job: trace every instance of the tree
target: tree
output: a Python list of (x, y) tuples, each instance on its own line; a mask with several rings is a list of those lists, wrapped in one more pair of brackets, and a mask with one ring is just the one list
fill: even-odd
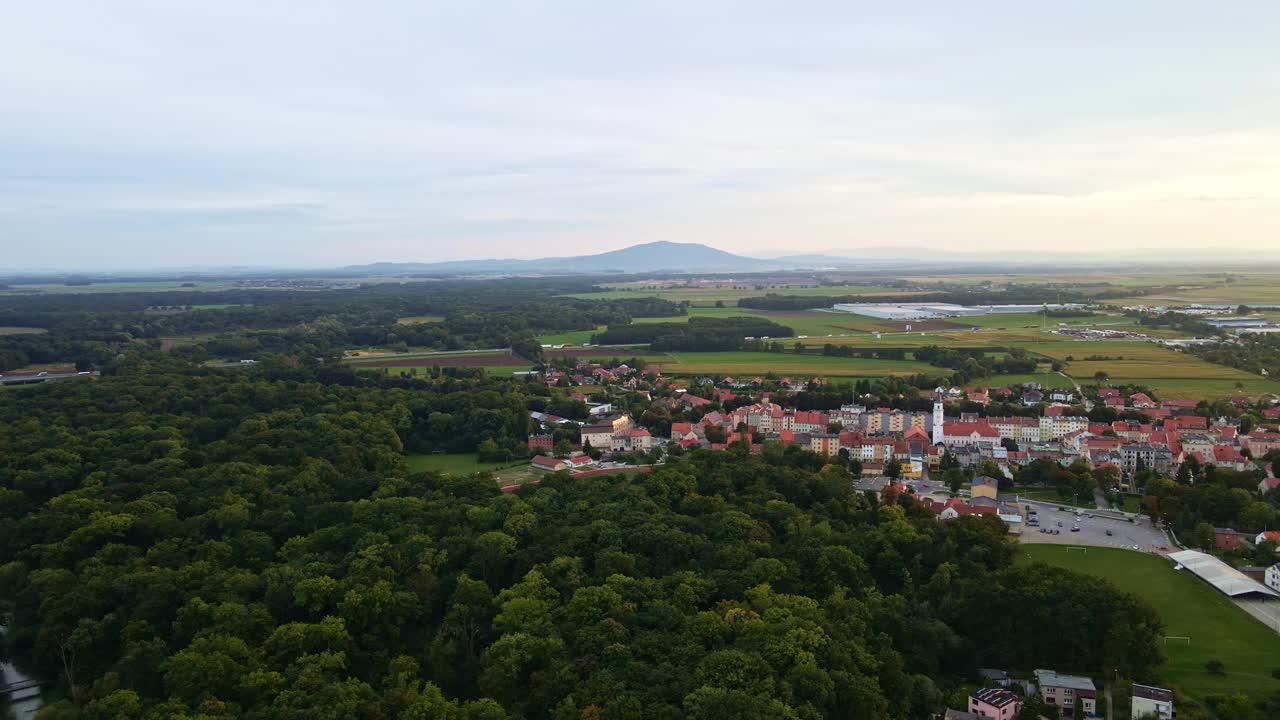
[(888, 461), (885, 465), (884, 472), (885, 476), (896, 481), (902, 476), (903, 467), (901, 462), (895, 458)]
[(952, 496), (957, 496), (962, 488), (966, 479), (965, 474), (960, 468), (950, 468), (943, 473), (943, 479), (949, 488)]

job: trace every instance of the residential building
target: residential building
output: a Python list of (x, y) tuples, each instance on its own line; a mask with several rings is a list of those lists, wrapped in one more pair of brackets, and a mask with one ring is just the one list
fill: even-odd
[(939, 442), (949, 447), (960, 446), (993, 447), (1000, 444), (1000, 436), (997, 430), (984, 422), (965, 423), (961, 422), (946, 422), (941, 425), (940, 436), (935, 435), (934, 440), (935, 444)]
[(531, 466), (536, 470), (547, 472), (555, 472), (563, 470), (571, 469), (571, 465), (566, 460), (542, 455), (536, 455), (531, 460)]
[(544, 450), (549, 454), (553, 447), (554, 443), (554, 436), (549, 433), (544, 434), (529, 434), (527, 441), (527, 445), (530, 450)]
[(1265, 572), (1263, 581), (1265, 586), (1274, 590), (1280, 591), (1280, 562), (1267, 568)]
[(1134, 720), (1145, 720), (1149, 718), (1156, 718), (1160, 720), (1171, 720), (1175, 716), (1173, 697), (1171, 690), (1134, 683), (1131, 689), (1131, 708), (1130, 717)]
[(1096, 689), (1092, 680), (1087, 677), (1068, 675), (1061, 675), (1052, 670), (1038, 669), (1034, 671), (1036, 685), (1044, 702), (1057, 705), (1077, 720), (1083, 717), (1096, 717)]
[(979, 476), (974, 479), (971, 484), (971, 498), (974, 499), (981, 497), (996, 499), (998, 495), (999, 483), (996, 478), (985, 476)]
[(992, 720), (1012, 720), (1018, 716), (1022, 706), (1022, 700), (1016, 693), (1004, 688), (983, 688), (969, 695), (969, 712), (974, 713), (983, 718), (988, 718)]
[(981, 720), (981, 716), (971, 712), (965, 711), (961, 711), (948, 708), (944, 713), (943, 720)]

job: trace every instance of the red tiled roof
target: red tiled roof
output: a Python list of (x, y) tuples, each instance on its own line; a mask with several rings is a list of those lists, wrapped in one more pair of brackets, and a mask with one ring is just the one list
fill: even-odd
[(997, 430), (986, 423), (965, 423), (953, 422), (951, 423), (944, 423), (943, 433), (947, 436), (971, 436), (975, 433), (981, 437), (992, 438), (999, 438), (999, 434)]

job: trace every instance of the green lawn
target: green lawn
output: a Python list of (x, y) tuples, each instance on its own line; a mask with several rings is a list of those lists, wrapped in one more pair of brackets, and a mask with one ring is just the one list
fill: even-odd
[[(1174, 571), (1170, 562), (1159, 556), (1117, 549), (1089, 548), (1087, 552), (1068, 552), (1064, 547), (1051, 545), (1028, 545), (1021, 548), (1024, 558), (1106, 578), (1120, 589), (1143, 597), (1158, 611), (1165, 623), (1167, 636), (1184, 636), (1192, 638), (1189, 645), (1181, 641), (1168, 641), (1162, 672), (1166, 681), (1196, 699), (1203, 700), (1206, 695), (1243, 693), (1259, 699), (1280, 691), (1280, 680), (1271, 677), (1272, 670), (1280, 666), (1280, 636), (1247, 614), (1223, 595), (1189, 573)], [(1210, 658), (1224, 662), (1226, 674), (1219, 676), (1207, 673), (1203, 667)]]
[(1013, 489), (1012, 493), (1017, 494), (1020, 498), (1037, 500), (1045, 502), (1055, 503), (1065, 506), (1095, 509), (1097, 508), (1091, 497), (1078, 502), (1073, 498), (1063, 499), (1054, 488), (1024, 488), (1020, 487)]
[(452, 475), (464, 475), (484, 471), (490, 471), (515, 466), (526, 465), (528, 461), (508, 462), (479, 462), (475, 453), (463, 453), (461, 454), (410, 454), (405, 457), (406, 463), (411, 471), (418, 472), (433, 470)]
[(1133, 513), (1138, 513), (1142, 512), (1142, 500), (1141, 496), (1128, 494), (1121, 494), (1121, 508), (1124, 512)]

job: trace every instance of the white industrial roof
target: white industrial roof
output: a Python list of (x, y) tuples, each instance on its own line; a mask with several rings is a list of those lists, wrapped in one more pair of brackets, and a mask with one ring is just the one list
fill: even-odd
[(1232, 597), (1252, 593), (1257, 593), (1273, 597), (1280, 597), (1278, 593), (1252, 579), (1215, 557), (1201, 552), (1188, 550), (1170, 554), (1169, 558), (1187, 569), (1225, 594)]

